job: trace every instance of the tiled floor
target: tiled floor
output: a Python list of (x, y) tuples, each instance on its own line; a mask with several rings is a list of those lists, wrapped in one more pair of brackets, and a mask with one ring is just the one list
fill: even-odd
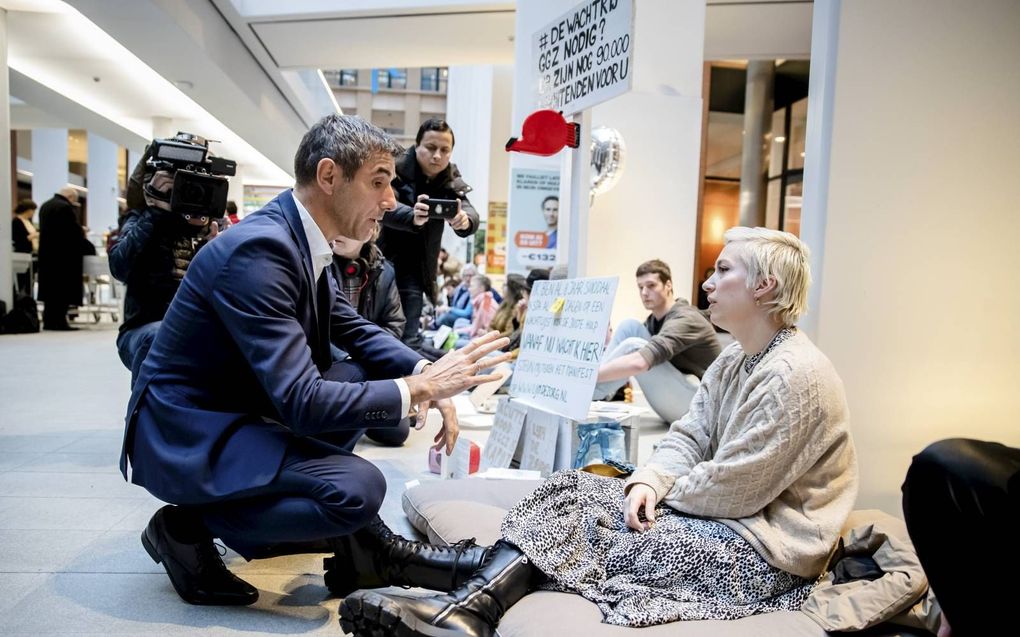
[[(148, 559), (137, 537), (160, 503), (141, 488), (125, 483), (117, 470), (129, 377), (115, 353), (116, 326), (102, 323), (74, 332), (0, 336), (0, 635), (186, 635), (209, 636), (249, 634), (339, 635), (336, 599), (331, 599), (323, 585), (320, 556), (298, 556), (246, 563), (228, 551), (227, 565), (261, 590), (259, 602), (248, 608), (193, 607), (178, 599), (161, 567)], [(399, 532), (410, 532), (399, 503), (406, 481), (435, 479), (426, 469), (426, 451), (435, 429), (431, 422), (425, 432), (413, 432), (408, 444), (396, 450), (365, 443), (356, 451), (383, 468), (389, 488), (381, 515)], [(469, 414), (470, 403), (458, 396), (458, 405), (465, 411), (462, 434), (484, 444), (488, 417)], [(645, 459), (666, 426), (646, 418), (647, 433), (641, 437), (640, 457)]]

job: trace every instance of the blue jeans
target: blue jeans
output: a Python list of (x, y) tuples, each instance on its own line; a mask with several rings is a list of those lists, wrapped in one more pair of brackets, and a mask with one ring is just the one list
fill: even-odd
[[(700, 384), (699, 380), (696, 376), (683, 373), (667, 361), (634, 377), (653, 410), (664, 420), (669, 423), (679, 420), (689, 409), (690, 403)], [(603, 363), (640, 350), (646, 345), (651, 335), (642, 323), (632, 319), (622, 321), (615, 331), (601, 362)], [(610, 398), (625, 384), (627, 379), (597, 383), (593, 397), (597, 400), (604, 400)]]
[(159, 328), (161, 321), (155, 321), (120, 333), (117, 338), (118, 355), (127, 369), (131, 371), (131, 382), (132, 388), (138, 375), (140, 367), (148, 352)]

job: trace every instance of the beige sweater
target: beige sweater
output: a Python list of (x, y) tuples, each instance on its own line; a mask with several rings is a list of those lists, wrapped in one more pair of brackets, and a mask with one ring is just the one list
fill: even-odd
[(726, 348), (707, 372), (686, 416), (674, 423), (645, 466), (638, 470), (627, 483), (645, 483), (655, 490), (659, 500), (678, 511), (694, 516), (718, 519), (746, 539), (770, 565), (806, 578), (814, 578), (824, 570), (825, 562), (857, 497), (858, 471), (843, 386), (831, 363), (800, 330), (778, 345), (747, 375), (743, 369), (744, 355), (737, 342)]

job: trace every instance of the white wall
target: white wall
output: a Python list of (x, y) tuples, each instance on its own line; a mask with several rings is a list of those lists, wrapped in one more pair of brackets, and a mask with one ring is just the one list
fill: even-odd
[(635, 3), (634, 85), (630, 92), (593, 108), (592, 127), (608, 126), (621, 132), (627, 151), (623, 176), (614, 188), (596, 199), (589, 212), (587, 276), (621, 276), (612, 316), (614, 324), (627, 317), (646, 317), (632, 276), (639, 263), (657, 257), (671, 265), (675, 290), (684, 297), (691, 288), (695, 255), (701, 140), (703, 55), (705, 23), (705, 4), (696, 0), (643, 0)]
[(912, 455), (934, 440), (954, 436), (993, 439), (1020, 447), (1020, 337), (1017, 330), (1020, 323), (1020, 203), (1016, 190), (1020, 168), (1020, 2), (1001, 0), (962, 3), (951, 0), (855, 0), (843, 3), (838, 25), (838, 52), (830, 156), (829, 190), (825, 208), (806, 212), (827, 217), (823, 250), (824, 281), (818, 311), (818, 345), (830, 356), (846, 385), (862, 472), (861, 506), (899, 512), (899, 487)]

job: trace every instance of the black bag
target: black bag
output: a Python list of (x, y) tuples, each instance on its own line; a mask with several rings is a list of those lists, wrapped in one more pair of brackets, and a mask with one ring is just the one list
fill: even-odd
[(12, 310), (0, 319), (0, 332), (9, 334), (20, 333), (35, 333), (40, 331), (40, 325), (36, 301), (31, 297), (25, 294), (18, 294), (15, 298)]

